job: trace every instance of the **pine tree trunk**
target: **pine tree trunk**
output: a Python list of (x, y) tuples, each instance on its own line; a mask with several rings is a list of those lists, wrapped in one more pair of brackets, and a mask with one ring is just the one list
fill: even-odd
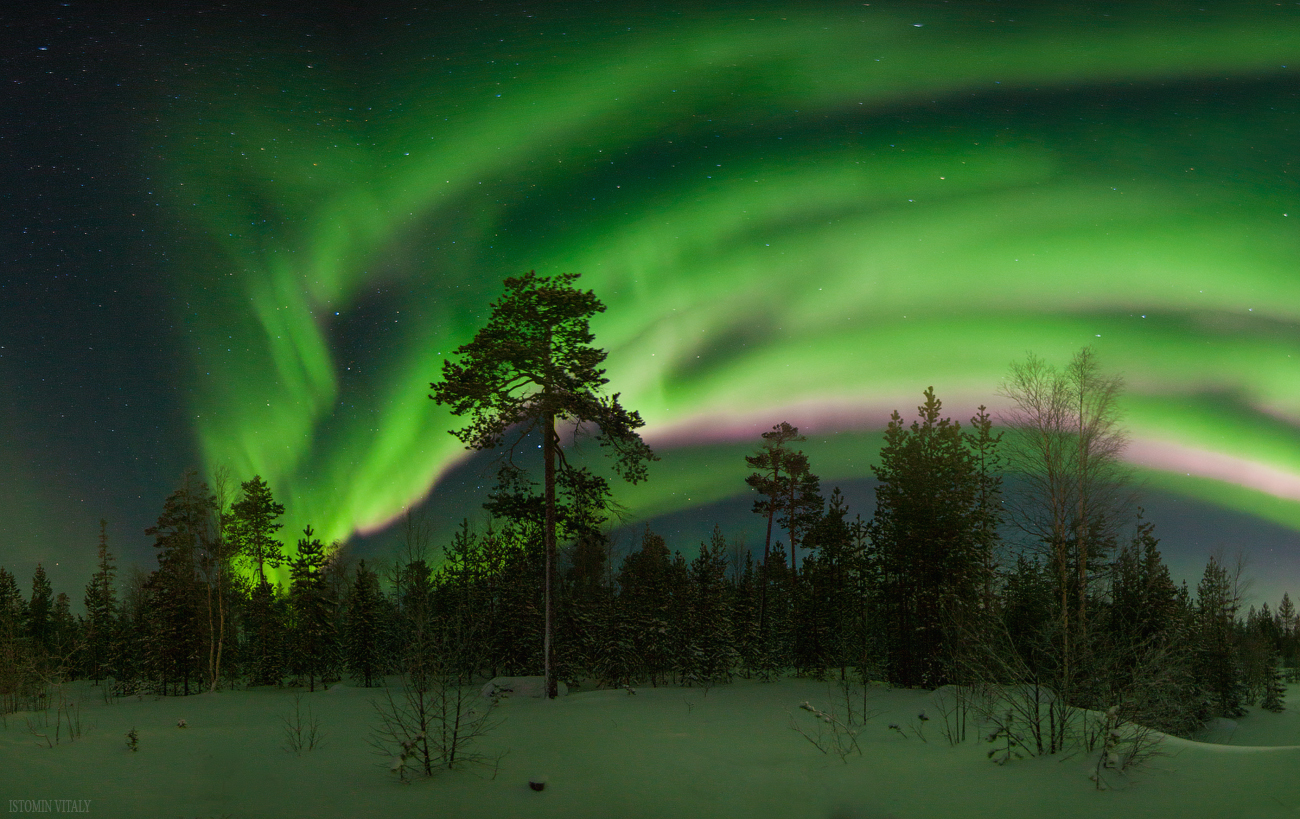
[(761, 572), (760, 585), (759, 628), (760, 640), (765, 631), (767, 605), (766, 604), (768, 579), (768, 569), (771, 534), (775, 509), (773, 506), (769, 511)]
[(553, 655), (553, 580), (556, 546), (555, 436), (555, 413), (548, 412), (544, 417), (543, 431), (544, 485), (546, 513), (545, 517), (544, 550), (545, 621), (544, 626), (544, 684), (547, 698), (558, 697), (558, 687), (554, 678)]
[(788, 517), (790, 548), (790, 578), (792, 591), (796, 582), (796, 535), (795, 504), (796, 482), (793, 474), (789, 474), (788, 479), (790, 483), (790, 494), (787, 513)]
[[(760, 645), (765, 633), (767, 607), (766, 602), (767, 594), (770, 544), (775, 512), (775, 495), (769, 497), (769, 512), (764, 547), (760, 593), (759, 618), (759, 633)], [(773, 468), (773, 488), (779, 483), (779, 469)]]

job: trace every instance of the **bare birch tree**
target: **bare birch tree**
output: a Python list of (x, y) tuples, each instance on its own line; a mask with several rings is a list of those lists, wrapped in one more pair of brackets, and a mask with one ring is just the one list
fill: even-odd
[(1098, 567), (1133, 505), (1129, 469), (1120, 458), (1127, 443), (1118, 402), (1124, 384), (1120, 377), (1103, 373), (1092, 348), (1084, 347), (1061, 369), (1031, 353), (1022, 361), (1014, 362), (999, 394), (1012, 403), (999, 419), (1009, 430), (1008, 465), (1021, 490), (1010, 494), (1007, 504), (1011, 523), (1044, 549), (1058, 585), (1063, 695), (1073, 679), (1079, 649), (1087, 637), (1087, 606), (1090, 571)]

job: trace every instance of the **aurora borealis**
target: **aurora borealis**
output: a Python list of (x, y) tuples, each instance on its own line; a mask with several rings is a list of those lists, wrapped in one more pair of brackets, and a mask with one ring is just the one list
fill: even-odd
[[(101, 516), (148, 523), (184, 461), (265, 477), (289, 510), (288, 533), (309, 521), (328, 540), (377, 530), (428, 495), (462, 455), (448, 415), (425, 397), (444, 357), (473, 334), (506, 274), (577, 271), (609, 308), (592, 324), (613, 381), (666, 461), (646, 485), (619, 495), (635, 514), (664, 513), (742, 493), (743, 461), (719, 465), (699, 453), (740, 450), (780, 419), (860, 446), (818, 444), (824, 482), (867, 476), (874, 431), (896, 406), (907, 413), (930, 384), (959, 419), (995, 397), (1008, 363), (1030, 350), (1057, 361), (1087, 343), (1126, 380), (1130, 454), (1152, 486), (1300, 531), (1300, 202), (1293, 163), (1300, 116), (1300, 4), (798, 3), (709, 4), (709, 11), (668, 10), (657, 4), (482, 5), (473, 13), (391, 7), (350, 20), (178, 10), (150, 18), (33, 25), (22, 43), (69, 74), (100, 43), (123, 37), (112, 62), (129, 79), (47, 146), (55, 126), (10, 119), (27, 171), (14, 173), (19, 204), (5, 221), (7, 282), (0, 295), (0, 385), (9, 384), (0, 459), (9, 482), (0, 534), (34, 563), (59, 540), (33, 532)], [(63, 426), (54, 419), (70, 399), (38, 379), (81, 366), (71, 341), (37, 341), (37, 327), (72, 327), (67, 300), (89, 299), (48, 283), (69, 241), (85, 251), (67, 263), (122, 321), (109, 371), (135, 383), (86, 375), (95, 395), (131, 393), (150, 419), (118, 409), (130, 437), (66, 480), (47, 471), (88, 445), (91, 408)], [(71, 238), (78, 214), (30, 240), (36, 197), (74, 181), (32, 170), (78, 137), (112, 160), (125, 189), (97, 193), (97, 249)], [(57, 104), (60, 85), (24, 99), (26, 117)], [(87, 491), (105, 504), (139, 496), (130, 510), (84, 509)], [(153, 467), (111, 465), (142, 452)], [(1300, 555), (1286, 556), (1298, 581)]]

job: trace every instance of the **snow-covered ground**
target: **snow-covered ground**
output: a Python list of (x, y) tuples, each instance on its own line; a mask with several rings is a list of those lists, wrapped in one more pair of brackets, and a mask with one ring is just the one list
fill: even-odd
[[(97, 690), (79, 682), (68, 690), (81, 702), (83, 735), (50, 748), (29, 731), (30, 714), (10, 715), (0, 727), (0, 812), (19, 813), (42, 807), (52, 813), (89, 803), (86, 817), (454, 817), (562, 817), (566, 819), (664, 817), (899, 819), (975, 817), (1179, 817), (1262, 819), (1300, 815), (1300, 712), (1257, 712), (1202, 736), (1232, 745), (1170, 739), (1167, 752), (1130, 777), (1113, 777), (1114, 788), (1099, 793), (1088, 778), (1095, 760), (1080, 756), (1031, 758), (999, 767), (986, 759), (988, 746), (976, 740), (950, 748), (933, 718), (924, 728), (927, 742), (889, 730), (890, 722), (906, 727), (922, 709), (935, 716), (930, 693), (883, 689), (873, 693), (872, 707), (881, 711), (861, 734), (862, 756), (823, 755), (790, 727), (791, 714), (812, 723), (798, 705), (805, 700), (823, 706), (830, 701), (827, 684), (791, 678), (774, 684), (744, 681), (710, 689), (639, 687), (635, 696), (623, 691), (579, 691), (553, 702), (517, 698), (500, 706), (505, 722), (477, 746), (482, 752), (506, 752), (495, 779), (460, 770), (402, 785), (367, 743), (376, 720), (370, 702), (380, 693), (343, 684), (301, 698), (321, 720), (325, 745), (297, 756), (285, 750), (282, 718), (293, 711), (293, 691), (253, 690), (168, 698), (129, 698), (105, 705)], [(125, 736), (134, 727), (139, 751), (128, 751)], [(545, 791), (530, 790), (528, 780), (545, 777)]]

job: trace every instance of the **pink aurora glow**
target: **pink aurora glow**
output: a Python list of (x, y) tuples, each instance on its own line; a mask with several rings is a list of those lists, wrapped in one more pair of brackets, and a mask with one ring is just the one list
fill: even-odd
[(1131, 442), (1126, 453), (1126, 459), (1137, 465), (1154, 469), (1219, 480), (1289, 500), (1300, 500), (1300, 476), (1277, 468), (1224, 453), (1200, 449), (1165, 440), (1139, 439)]

